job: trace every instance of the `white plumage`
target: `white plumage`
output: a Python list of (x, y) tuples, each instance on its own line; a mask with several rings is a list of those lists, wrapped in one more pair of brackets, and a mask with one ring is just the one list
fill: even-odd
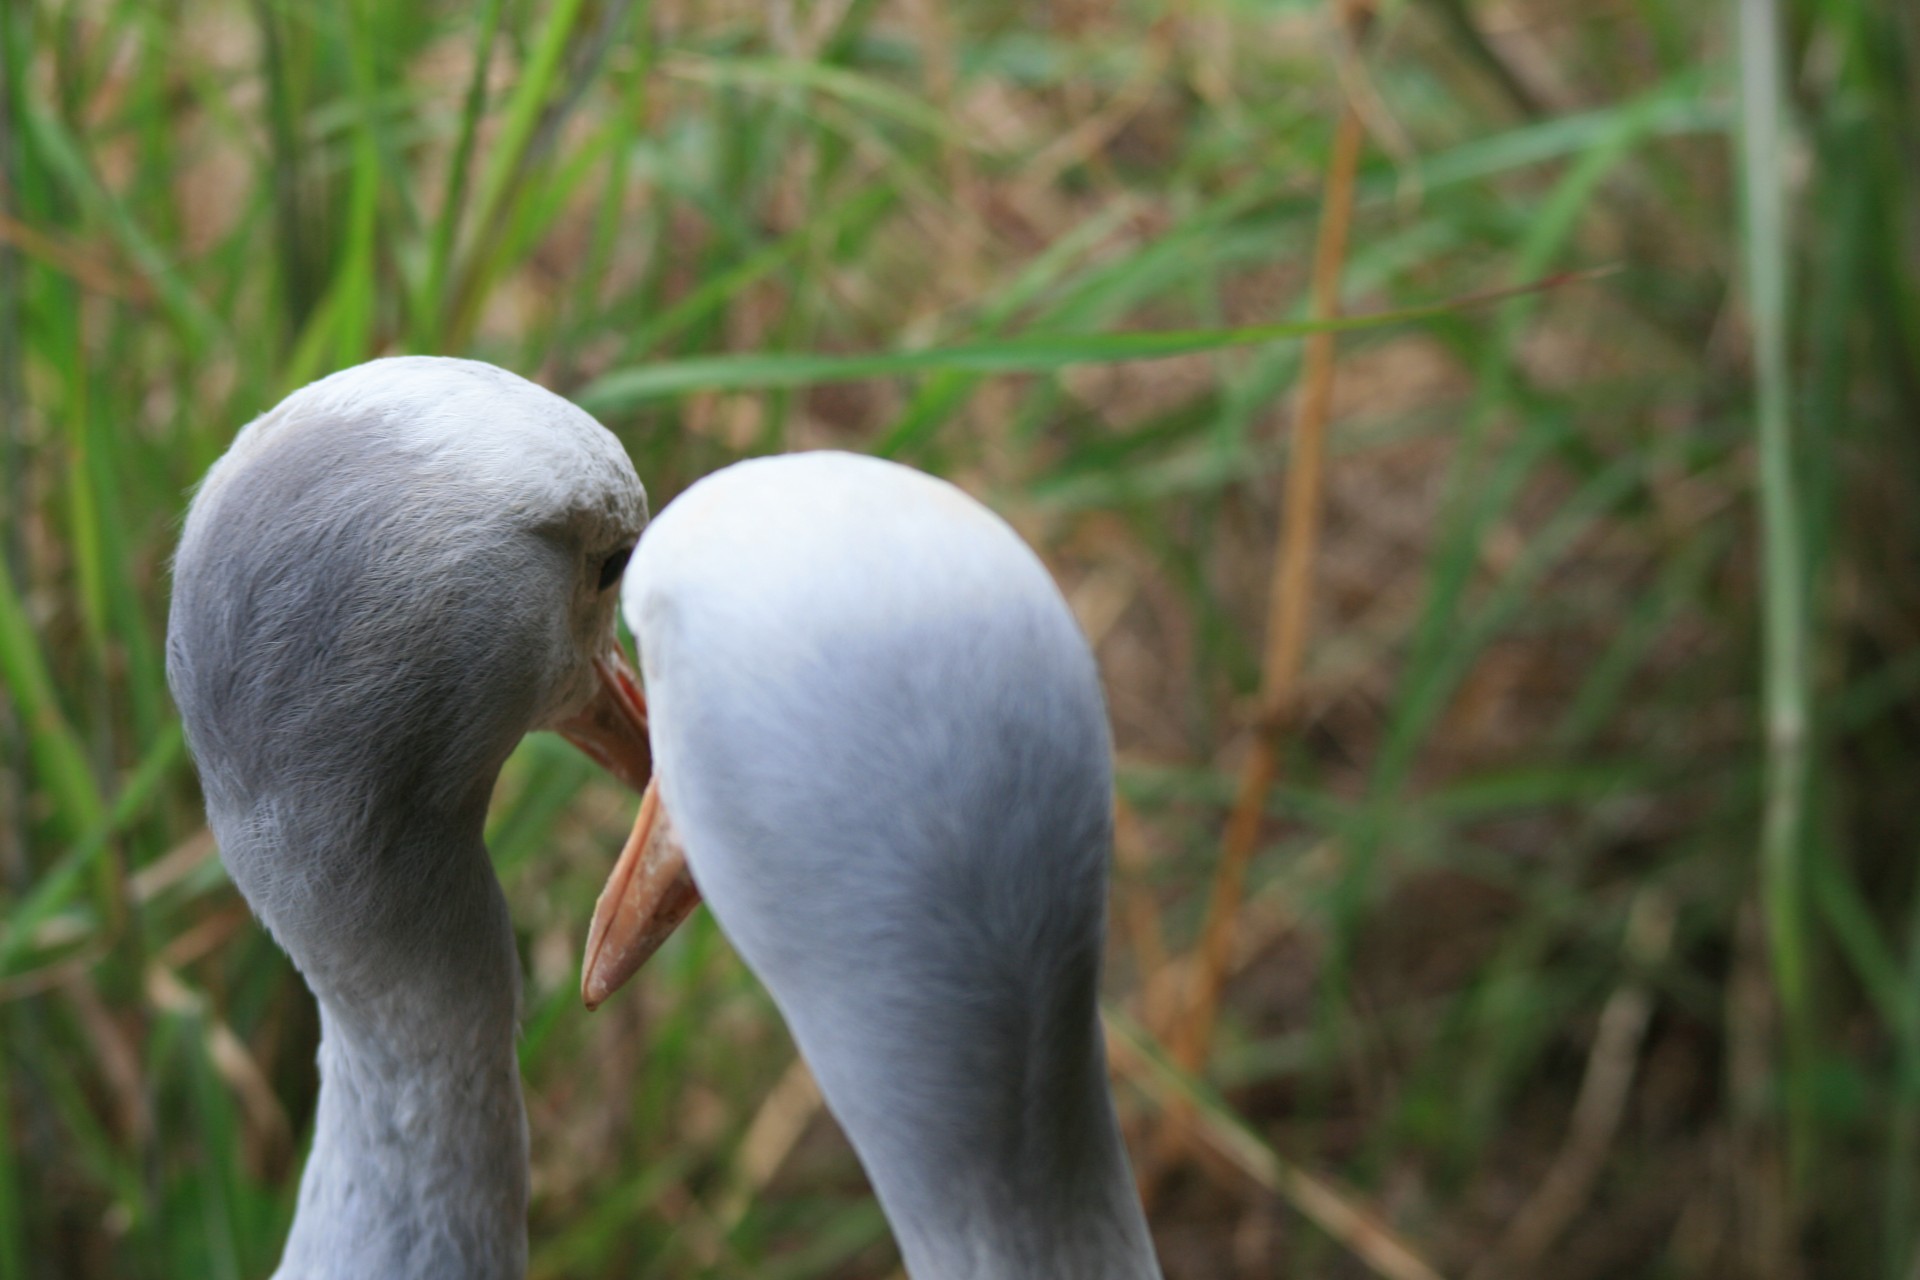
[(641, 541), (622, 598), (645, 670), (661, 807), (719, 923), (770, 990), (870, 1174), (913, 1274), (923, 1280), (1125, 1280), (1158, 1274), (1113, 1114), (1095, 1000), (1111, 839), (1109, 738), (1093, 659), (1046, 569), (1006, 524), (952, 486), (890, 463), (825, 452), (743, 463), (703, 480), (669, 506)]

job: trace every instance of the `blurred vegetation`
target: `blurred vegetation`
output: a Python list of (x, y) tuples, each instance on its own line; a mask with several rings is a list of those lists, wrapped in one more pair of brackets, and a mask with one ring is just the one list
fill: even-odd
[[(1109, 988), (1119, 1093), (1169, 1276), (1920, 1277), (1920, 104), (1920, 7), (1882, 0), (1392, 0), (1353, 49), (1324, 1), (480, 0), (472, 4), (7, 0), (0, 4), (0, 423), (0, 1277), (260, 1277), (278, 1256), (314, 1095), (315, 1018), (302, 986), (221, 875), (162, 676), (167, 559), (190, 486), (247, 419), (313, 376), (387, 352), (470, 353), (572, 394), (622, 435), (659, 507), (695, 477), (745, 454), (823, 445), (877, 451), (954, 478), (994, 504), (1045, 552), (1099, 651), (1109, 687), (1123, 799)], [(896, 1267), (881, 1219), (764, 997), (705, 918), (665, 950), (629, 996), (588, 1018), (574, 995), (585, 918), (633, 803), (561, 742), (538, 736), (508, 766), (490, 832), (529, 968), (523, 1059), (535, 1148), (535, 1276), (889, 1276)], [(1258, 734), (1269, 580), (1302, 384), (1302, 345), (1229, 330), (1312, 315), (1309, 279), (1342, 113), (1363, 125), (1346, 252), (1324, 254), (1351, 314), (1441, 306), (1418, 320), (1341, 335), (1322, 388), (1329, 439), (1311, 581), (1312, 627), (1274, 757), (1276, 785), (1253, 788), (1245, 885), (1205, 925), (1229, 809)], [(1221, 1017), (1191, 1073), (1158, 1049), (1213, 992), (1187, 956), (1218, 943)], [(1512, 285), (1605, 269), (1487, 306), (1445, 304)], [(1387, 1250), (1339, 1211), (1377, 1214), (1405, 1247)]]

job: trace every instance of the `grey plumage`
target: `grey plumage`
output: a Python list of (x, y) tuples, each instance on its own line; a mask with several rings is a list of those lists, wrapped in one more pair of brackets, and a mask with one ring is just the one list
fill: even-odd
[(600, 590), (598, 568), (606, 554), (632, 544), (646, 518), (644, 493), (616, 439), (573, 405), (501, 370), (467, 361), (404, 357), (351, 368), (296, 393), (246, 428), (207, 476), (192, 505), (176, 555), (167, 670), (203, 780), (210, 822), (233, 880), (305, 976), (322, 1005), (321, 1096), (297, 1217), (278, 1275), (284, 1280), (381, 1277), (518, 1278), (525, 1268), (526, 1132), (514, 1049), (520, 974), (506, 911), (480, 832), (497, 769), (525, 731), (556, 725), (590, 698), (595, 654), (610, 644), (614, 592)]
[[(1142, 1280), (1158, 1275), (1114, 1120), (1094, 1000), (1102, 935), (1110, 787), (1104, 714), (1089, 652), (1044, 570), (1008, 528), (950, 487), (884, 463), (815, 454), (742, 466), (695, 487), (641, 546), (628, 599), (648, 669), (665, 801), (720, 921), (769, 985), (867, 1166), (913, 1271), (924, 1280)], [(613, 604), (597, 570), (645, 522), (644, 496), (616, 442), (582, 413), (511, 375), (465, 361), (390, 360), (350, 370), (297, 393), (244, 431), (193, 502), (177, 559), (167, 661), (227, 867), (320, 998), (322, 1087), (314, 1141), (280, 1280), (513, 1278), (525, 1270), (526, 1131), (513, 1052), (519, 973), (503, 901), (480, 842), (485, 805), (500, 763), (526, 729), (570, 723), (590, 695)]]
[(1095, 1000), (1110, 845), (1110, 754), (1104, 707), (1090, 651), (1044, 567), (1005, 524), (953, 487), (898, 466), (840, 454), (808, 454), (739, 464), (702, 481), (668, 507), (641, 542), (622, 599), (645, 669), (658, 785), (696, 881), (731, 940), (769, 988), (870, 1174), (913, 1274), (921, 1280), (1140, 1280), (1158, 1273), (1112, 1110)]

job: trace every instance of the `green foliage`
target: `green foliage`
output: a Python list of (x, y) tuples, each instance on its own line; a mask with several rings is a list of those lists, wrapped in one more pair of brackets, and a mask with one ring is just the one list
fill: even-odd
[[(1157, 1051), (1170, 968), (1199, 925), (1253, 686), (1319, 190), (1342, 90), (1316, 4), (665, 5), (615, 0), (487, 0), (472, 5), (19, 0), (0, 6), (0, 1185), (0, 1277), (264, 1276), (286, 1229), (314, 1088), (311, 1002), (219, 871), (164, 681), (166, 563), (190, 487), (247, 419), (323, 372), (401, 350), (476, 355), (536, 378), (589, 406), (623, 437), (658, 507), (695, 478), (742, 455), (820, 445), (877, 451), (956, 478), (1003, 510), (1047, 555), (1100, 649), (1131, 816), (1110, 977), (1136, 1152), (1169, 1096), (1187, 1099), (1267, 1191), (1185, 1169), (1153, 1204), (1170, 1276), (1326, 1271), (1345, 1247), (1269, 1211), (1294, 1166), (1358, 1189), (1443, 1273), (1527, 1268), (1511, 1224), (1566, 1168), (1580, 1196), (1554, 1233), (1553, 1275), (1915, 1275), (1920, 1249), (1920, 900), (1913, 778), (1920, 749), (1920, 530), (1911, 496), (1920, 475), (1920, 10), (1889, 0), (1768, 1), (1385, 5), (1356, 81), (1371, 132), (1352, 241), (1305, 723), (1290, 748), (1241, 924), (1243, 959), (1205, 1078), (1181, 1078)], [(535, 1140), (535, 1276), (887, 1276), (897, 1264), (855, 1165), (822, 1123), (768, 1164), (793, 1051), (770, 1006), (708, 919), (696, 919), (621, 1000), (588, 1018), (574, 996), (586, 918), (632, 803), (559, 740), (539, 737), (509, 762), (489, 832), (530, 973), (523, 1061)], [(1628, 1076), (1606, 1124), (1604, 1079)]]

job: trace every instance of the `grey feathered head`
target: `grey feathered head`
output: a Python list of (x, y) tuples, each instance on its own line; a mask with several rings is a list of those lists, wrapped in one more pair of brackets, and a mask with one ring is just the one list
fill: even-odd
[[(595, 663), (612, 651), (617, 576), (647, 517), (644, 491), (616, 438), (584, 412), (545, 390), (489, 364), (408, 356), (370, 362), (306, 386), (246, 427), (204, 480), (189, 512), (176, 560), (167, 652), (169, 681), (201, 767), (211, 819), (236, 882), (284, 943), (309, 912), (339, 914), (357, 886), (364, 900), (390, 896), (395, 881), (379, 852), (396, 831), (425, 824), (477, 835), (497, 767), (529, 728), (561, 727), (596, 695)], [(312, 846), (299, 858), (279, 856), (290, 845)]]

